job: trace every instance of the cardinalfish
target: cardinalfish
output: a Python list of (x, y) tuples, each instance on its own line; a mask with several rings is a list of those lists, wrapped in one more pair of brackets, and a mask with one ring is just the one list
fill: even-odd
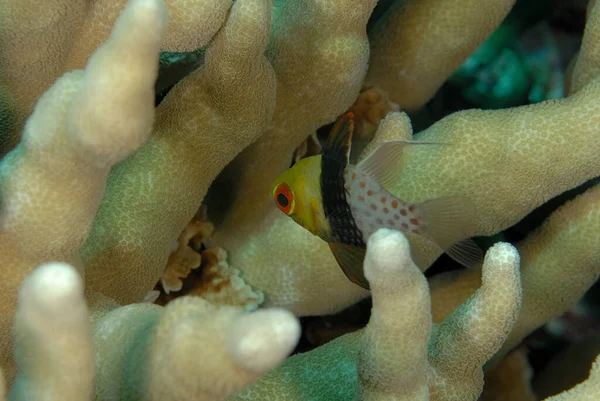
[(368, 289), (368, 282), (363, 275), (363, 264), (368, 238), (380, 228), (387, 228), (420, 235), (435, 243), (451, 257), (467, 267), (479, 264), (482, 258), (482, 250), (471, 240), (467, 239), (473, 227), (469, 222), (469, 205), (460, 197), (449, 196), (431, 199), (418, 203), (412, 203), (401, 200), (384, 188), (390, 188), (394, 178), (393, 172), (405, 146), (414, 146), (439, 144), (435, 142), (396, 140), (384, 142), (356, 165), (349, 165), (349, 159), (354, 122), (353, 113), (348, 112), (337, 121), (323, 147), (322, 154), (301, 159), (276, 180), (271, 195), (278, 208), (307, 230), (327, 242), (340, 267), (350, 281)]

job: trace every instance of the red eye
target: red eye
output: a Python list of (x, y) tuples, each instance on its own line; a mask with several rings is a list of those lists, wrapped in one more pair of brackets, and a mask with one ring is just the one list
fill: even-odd
[(278, 208), (285, 213), (289, 214), (293, 211), (293, 207), (294, 201), (293, 194), (290, 188), (285, 184), (279, 184), (276, 188), (273, 194), (274, 200)]

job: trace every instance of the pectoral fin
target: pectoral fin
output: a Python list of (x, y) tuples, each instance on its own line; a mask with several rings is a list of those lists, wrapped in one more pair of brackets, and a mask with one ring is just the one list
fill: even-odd
[(406, 146), (425, 145), (445, 145), (445, 143), (439, 142), (420, 141), (412, 140), (393, 140), (383, 142), (374, 150), (361, 161), (357, 164), (357, 170), (366, 174), (376, 180), (379, 184), (385, 188), (391, 187), (394, 183), (395, 177), (398, 172), (397, 166), (402, 159), (403, 151)]
[(329, 246), (341, 269), (350, 281), (366, 289), (370, 289), (368, 281), (364, 276), (363, 265), (366, 249), (341, 243), (329, 243)]

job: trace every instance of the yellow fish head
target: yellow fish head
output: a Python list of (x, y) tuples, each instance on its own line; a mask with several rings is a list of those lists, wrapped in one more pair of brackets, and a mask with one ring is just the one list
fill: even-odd
[(271, 194), (272, 199), (280, 210), (289, 216), (297, 223), (312, 233), (316, 235), (322, 230), (325, 223), (321, 198), (320, 185), (320, 170), (321, 156), (317, 155), (302, 159), (293, 166), (278, 177), (274, 184)]

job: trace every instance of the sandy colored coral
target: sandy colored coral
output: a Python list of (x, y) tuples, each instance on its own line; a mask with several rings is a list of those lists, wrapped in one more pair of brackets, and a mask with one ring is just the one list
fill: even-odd
[(257, 309), (264, 301), (264, 294), (248, 285), (241, 276), (240, 270), (229, 265), (227, 260), (228, 254), (223, 248), (212, 248), (202, 252), (202, 268), (201, 281), (202, 285), (193, 289), (190, 294), (197, 295), (217, 305), (229, 305), (242, 307), (249, 311)]
[[(11, 338), (8, 331), (16, 303), (16, 289), (25, 276), (39, 264), (49, 261), (64, 261), (73, 264), (83, 273), (78, 251), (89, 231), (105, 189), (105, 181), (111, 167), (136, 149), (150, 134), (154, 115), (153, 84), (157, 74), (158, 50), (167, 25), (166, 10), (163, 4), (155, 0), (135, 0), (124, 12), (110, 39), (93, 54), (86, 70), (68, 73), (56, 82), (40, 99), (25, 128), (20, 144), (1, 161), (0, 168), (0, 185), (3, 196), (2, 212), (3, 218), (0, 236), (0, 251), (5, 272), (2, 287), (4, 298), (1, 306), (2, 330), (1, 340), (2, 364), (9, 381), (13, 376), (10, 354)], [(125, 64), (120, 56), (125, 52), (131, 56)], [(45, 239), (43, 247), (33, 246), (41, 238)], [(155, 26), (150, 35), (145, 27), (149, 25)]]
[(483, 385), (483, 365), (501, 345), (516, 319), (521, 304), (521, 288), (518, 270), (519, 258), (515, 248), (507, 244), (498, 244), (488, 251), (484, 265), (486, 277), (482, 286), (445, 321), (440, 326), (432, 326), (428, 283), (410, 257), (409, 244), (403, 233), (382, 228), (369, 239), (365, 261), (365, 274), (372, 288), (373, 304), (371, 319), (365, 329), (338, 338), (310, 352), (292, 356), (278, 369), (268, 374), (233, 399), (310, 400), (354, 399), (371, 400), (403, 399), (410, 400), (477, 400)]
[[(86, 0), (52, 0), (43, 2), (43, 12), (33, 13), (31, 9), (39, 9), (40, 5), (34, 1), (7, 0), (0, 9), (0, 35), (3, 39), (0, 44), (0, 113), (4, 118), (0, 122), (0, 154), (4, 154), (18, 142), (20, 131), (36, 100), (63, 72), (83, 68), (90, 54), (107, 38), (114, 22), (126, 4), (126, 0), (104, 0), (91, 2)], [(224, 22), (232, 0), (168, 0), (170, 25), (162, 48), (173, 51), (182, 50), (194, 50), (207, 44)], [(161, 29), (157, 26), (148, 29)]]
[[(390, 190), (404, 200), (415, 202), (446, 195), (461, 196), (473, 205), (471, 209), (478, 228), (469, 235), (491, 235), (518, 222), (532, 210), (553, 197), (598, 175), (596, 156), (600, 150), (600, 137), (596, 134), (600, 126), (600, 80), (595, 80), (579, 91), (564, 99), (548, 101), (533, 105), (501, 110), (468, 110), (452, 114), (413, 137), (408, 117), (403, 113), (391, 113), (382, 121), (373, 143), (362, 154), (367, 154), (384, 139), (415, 139), (448, 143), (443, 146), (411, 146), (406, 148), (398, 168), (397, 178)], [(339, 268), (328, 252), (326, 244), (311, 235), (273, 207), (273, 211), (255, 229), (261, 236), (251, 237), (231, 255), (237, 266), (247, 266), (245, 272), (248, 282), (266, 292), (272, 305), (293, 307), (296, 313), (306, 314), (329, 313), (349, 305), (362, 296), (359, 290), (347, 285), (339, 274)], [(442, 252), (425, 238), (409, 235), (416, 263), (427, 268)], [(267, 258), (275, 255), (279, 263), (271, 269), (254, 270), (251, 266), (265, 266)], [(291, 301), (288, 282), (305, 283), (295, 287), (304, 289)], [(312, 269), (298, 265), (312, 249)], [(330, 288), (338, 289), (333, 302)], [(266, 248), (270, 243), (269, 254), (259, 251)], [(287, 246), (293, 239), (294, 247)]]
[(164, 308), (153, 305), (138, 304), (120, 308), (106, 314), (95, 316), (94, 339), (95, 348), (103, 351), (97, 354), (96, 396), (101, 399), (136, 400), (223, 400), (239, 391), (267, 371), (280, 364), (293, 349), (299, 337), (299, 323), (289, 312), (281, 310), (262, 310), (247, 315), (243, 308), (227, 306), (216, 306), (199, 297), (180, 297)]
[(378, 22), (371, 35), (372, 48), (368, 75), (365, 81), (365, 86), (378, 86), (389, 94), (392, 101), (400, 105), (402, 109), (412, 111), (419, 109), (431, 98), (451, 73), (459, 67), (463, 62), (500, 24), (515, 2), (514, 0), (397, 0)]
[(14, 330), (16, 334), (15, 357), (20, 373), (11, 391), (10, 397), (11, 401), (44, 400), (65, 400), (70, 401), (90, 399), (92, 394), (94, 372), (94, 355), (88, 309), (83, 296), (83, 284), (81, 278), (76, 270), (64, 263), (48, 263), (38, 267), (34, 272), (24, 280), (19, 295), (19, 306), (16, 313)]
[[(86, 280), (85, 296), (91, 312), (96, 368), (94, 391), (99, 399), (223, 399), (240, 391), (283, 362), (298, 340), (299, 324), (289, 311), (270, 309), (249, 313), (242, 307), (213, 305), (200, 297), (184, 297), (164, 307), (140, 302), (160, 277), (173, 243), (193, 216), (215, 176), (237, 179), (229, 188), (235, 200), (214, 244), (227, 247), (237, 272), (227, 262), (221, 248), (211, 249), (215, 288), (237, 276), (266, 293), (267, 305), (282, 305), (298, 314), (331, 313), (369, 294), (346, 280), (326, 245), (269, 205), (271, 178), (288, 166), (298, 145), (352, 104), (362, 84), (369, 55), (365, 27), (375, 1), (359, 4), (328, 0), (283, 1), (243, 0), (219, 2), (164, 3), (159, 0), (134, 0), (113, 28), (111, 38), (94, 54), (85, 70), (66, 74), (40, 98), (20, 143), (0, 164), (0, 185), (3, 197), (1, 247), (5, 275), (2, 283), (3, 357), (9, 358), (8, 326), (16, 305), (16, 289), (35, 267), (53, 260), (72, 277), (70, 284), (20, 300), (15, 329), (15, 356), (20, 368), (16, 387), (12, 361), (1, 361), (15, 395), (39, 392), (60, 368), (43, 375), (59, 363), (82, 374), (70, 375), (76, 386), (58, 382), (56, 399), (86, 398), (92, 365), (84, 352), (66, 361), (60, 347), (38, 348), (61, 338), (54, 322), (25, 313), (40, 298), (44, 307), (59, 307), (51, 298), (66, 287), (74, 291), (66, 299), (82, 311), (84, 290), (76, 272)], [(434, 325), (437, 287), (430, 289), (413, 261), (426, 268), (440, 252), (418, 237), (383, 231), (371, 243), (365, 269), (373, 283), (373, 313), (367, 329), (343, 336), (311, 352), (294, 356), (238, 397), (279, 397), (292, 400), (349, 398), (358, 395), (364, 399), (404, 398), (475, 399), (481, 390), (484, 363), (509, 339), (497, 359), (525, 334), (580, 296), (598, 274), (590, 266), (596, 257), (589, 228), (597, 221), (595, 188), (558, 211), (543, 228), (517, 247), (523, 252), (523, 277), (527, 323), (516, 316), (521, 301), (517, 252), (505, 243), (490, 248), (483, 269), (454, 275), (462, 297), (440, 325)], [(473, 201), (478, 234), (492, 234), (513, 224), (546, 200), (597, 175), (598, 80), (575, 70), (573, 78), (581, 87), (566, 99), (502, 111), (466, 111), (449, 116), (414, 138), (448, 141), (450, 146), (425, 148), (410, 146), (402, 157), (394, 192), (413, 201), (445, 194), (461, 194)], [(78, 54), (82, 63), (110, 29), (119, 7), (106, 8), (107, 2), (50, 1), (48, 13), (30, 20), (43, 36), (26, 35), (0, 11), (1, 64), (10, 45), (58, 43), (22, 59), (32, 67), (45, 64), (48, 72), (28, 80), (8, 73), (12, 88), (0, 81), (2, 116), (14, 128), (25, 113), (17, 108), (32, 103)], [(496, 2), (493, 14), (454, 7), (451, 14), (438, 1), (401, 2), (428, 16), (412, 39), (421, 46), (460, 19), (460, 32), (445, 37), (424, 53), (414, 53), (401, 62), (435, 62), (445, 53), (443, 69), (421, 69), (424, 87), (408, 95), (427, 100), (454, 64), (498, 23), (510, 2)], [(173, 88), (154, 114), (154, 87), (159, 47), (173, 39), (177, 41), (210, 40), (203, 65)], [(403, 113), (393, 113), (381, 122), (374, 146), (384, 138), (412, 139), (410, 123)], [(554, 287), (567, 283), (563, 297), (543, 312), (539, 305), (548, 301), (536, 285)], [(584, 260), (580, 272), (558, 269), (549, 259), (560, 254), (562, 263)], [(58, 284), (43, 277), (45, 265), (24, 281), (24, 294), (34, 282)], [(588, 382), (573, 390), (571, 399), (595, 388), (597, 366)], [(593, 63), (593, 45), (589, 41), (577, 62)], [(592, 41), (597, 18), (591, 8), (585, 40)], [(84, 351), (89, 347), (89, 333), (72, 330)], [(557, 275), (549, 278), (526, 266), (549, 266)], [(26, 16), (13, 0), (9, 7), (16, 21)], [(165, 31), (166, 9), (172, 12), (173, 30)], [(410, 28), (411, 17), (387, 30)], [(23, 99), (12, 96), (24, 84)], [(185, 30), (198, 28), (202, 33), (188, 36)], [(86, 51), (82, 39), (97, 43)], [(40, 321), (46, 331), (30, 330)], [(197, 15), (184, 6), (195, 3)], [(33, 356), (45, 361), (32, 367)]]
[[(245, 279), (252, 285), (261, 283), (259, 287), (271, 296), (273, 304), (289, 306), (295, 311), (307, 310), (306, 303), (313, 303), (306, 294), (297, 294), (296, 288), (307, 288), (321, 279), (311, 293), (324, 292), (339, 285), (340, 291), (356, 294), (360, 292), (341, 282), (338, 277), (315, 276), (299, 278), (294, 272), (309, 271), (311, 266), (336, 264), (330, 252), (293, 224), (275, 227), (272, 222), (281, 216), (271, 214), (273, 206), (268, 194), (275, 178), (290, 166), (294, 150), (321, 126), (333, 121), (353, 103), (360, 90), (367, 66), (369, 49), (365, 26), (376, 2), (372, 0), (357, 3), (346, 0), (305, 0), (278, 2), (274, 11), (274, 26), (268, 54), (277, 76), (277, 102), (273, 120), (268, 129), (257, 142), (244, 151), (224, 172), (224, 179), (235, 195), (233, 203), (228, 210), (225, 224), (217, 227), (213, 239), (214, 246), (222, 246), (231, 253), (233, 266), (244, 266)], [(259, 267), (285, 253), (276, 271), (266, 271)], [(273, 245), (285, 238), (289, 239), (288, 246)], [(269, 235), (280, 235), (277, 240)], [(253, 237), (258, 241), (251, 244)], [(329, 301), (336, 302), (332, 296)]]
[[(11, 399), (88, 400), (92, 391), (95, 399), (144, 400), (221, 400), (238, 391), (283, 361), (296, 345), (300, 333), (297, 319), (288, 310), (268, 309), (249, 314), (241, 307), (217, 306), (199, 297), (182, 297), (165, 308), (147, 303), (133, 304), (122, 307), (105, 295), (83, 286), (85, 270), (78, 251), (88, 232), (104, 191), (110, 168), (136, 149), (150, 135), (154, 114), (154, 87), (158, 66), (159, 47), (166, 30), (167, 10), (161, 0), (132, 0), (116, 22), (109, 40), (94, 53), (85, 71), (75, 71), (58, 80), (39, 101), (19, 145), (1, 163), (3, 200), (1, 240), (3, 263), (8, 273), (3, 281), (4, 293), (12, 295), (23, 281), (14, 328), (14, 357), (18, 371), (10, 359), (10, 323), (16, 302), (9, 298), (2, 303), (2, 367), (11, 387)], [(44, 246), (22, 246), (36, 244), (42, 238)], [(127, 64), (119, 57), (128, 54)], [(100, 100), (95, 108), (91, 99)], [(43, 264), (49, 260), (63, 261)]]
[(353, 138), (367, 140), (371, 140), (374, 133), (375, 133), (380, 121), (391, 111), (400, 111), (400, 106), (390, 100), (387, 92), (376, 86), (364, 88), (350, 109), (355, 115), (355, 132)]
[(10, 393), (10, 401), (27, 400), (69, 401), (93, 399), (138, 400), (224, 400), (279, 364), (291, 351), (299, 338), (299, 323), (289, 312), (281, 310), (264, 310), (249, 314), (240, 308), (215, 306), (198, 297), (182, 297), (165, 308), (146, 304), (131, 305), (108, 312), (94, 312), (92, 328), (81, 279), (77, 271), (66, 263), (51, 263), (37, 267), (25, 281), (21, 289), (14, 330), (18, 339), (16, 357), (19, 373)]
[[(522, 277), (524, 296), (523, 307), (519, 318), (502, 349), (493, 360), (497, 364), (510, 350), (521, 342), (525, 336), (544, 323), (559, 316), (572, 307), (599, 276), (600, 272), (597, 262), (600, 258), (598, 248), (593, 245), (600, 240), (597, 228), (600, 220), (600, 187), (596, 186), (563, 206), (551, 215), (543, 226), (530, 235), (517, 246), (522, 257)], [(453, 273), (436, 277), (432, 283), (432, 292), (434, 315), (441, 320), (480, 284), (480, 272), (474, 270), (457, 274)]]
[(169, 93), (157, 109), (156, 123), (151, 137), (135, 154), (112, 170), (107, 182), (107, 192), (99, 209), (90, 235), (82, 249), (82, 255), (87, 267), (86, 283), (92, 289), (124, 303), (140, 302), (161, 276), (169, 255), (171, 245), (195, 214), (211, 182), (232, 158), (262, 134), (270, 120), (275, 103), (275, 78), (273, 70), (263, 54), (268, 41), (272, 0), (242, 0), (235, 3), (226, 23), (208, 47), (204, 65), (176, 85)]
[[(600, 151), (598, 138), (600, 81), (592, 81), (579, 91), (563, 99), (503, 110), (467, 110), (451, 114), (413, 137), (417, 139), (446, 142), (451, 146), (414, 146), (406, 147), (392, 192), (408, 201), (420, 201), (444, 195), (462, 196), (473, 205), (471, 218), (476, 221), (477, 230), (469, 235), (492, 235), (515, 224), (531, 211), (553, 197), (598, 175), (595, 155)], [(233, 265), (244, 266), (245, 277), (250, 284), (266, 292), (268, 305), (287, 307), (300, 315), (323, 314), (338, 311), (367, 295), (361, 289), (347, 283), (325, 244), (276, 210), (267, 197), (269, 187), (261, 179), (271, 176), (274, 164), (262, 156), (259, 163), (264, 163), (264, 174), (256, 174), (253, 188), (263, 194), (261, 203), (246, 192), (233, 192), (238, 199), (232, 207), (229, 223), (215, 230), (214, 245), (223, 246), (231, 252)], [(362, 154), (370, 151), (384, 138), (413, 139), (412, 128), (403, 113), (389, 113), (386, 118), (391, 123), (380, 126), (373, 145)], [(440, 249), (421, 237), (411, 236), (410, 240), (417, 264), (426, 268), (440, 255)], [(233, 165), (232, 171), (239, 173), (245, 164)], [(419, 80), (429, 82), (435, 79), (434, 73)], [(477, 12), (488, 23), (481, 23), (492, 29), (487, 16)], [(262, 213), (267, 214), (257, 222), (252, 216)], [(436, 27), (428, 26), (434, 36)], [(265, 146), (264, 154), (272, 155)], [(274, 265), (268, 260), (277, 260)]]
[(545, 399), (545, 401), (594, 401), (598, 399), (598, 394), (600, 394), (600, 356), (596, 358), (587, 380), (571, 389), (555, 396)]
[(592, 80), (600, 75), (600, 48), (599, 44), (600, 38), (600, 7), (596, 7), (597, 0), (590, 0), (587, 7), (586, 24), (584, 35), (578, 55), (573, 59), (570, 73), (572, 78), (568, 84), (567, 89), (568, 93), (572, 93), (579, 90)]
[(529, 364), (527, 353), (523, 347), (514, 351), (510, 354), (498, 365), (492, 369), (485, 372), (484, 382), (485, 381), (484, 389), (479, 401), (502, 401), (506, 400), (515, 401), (537, 401), (538, 399), (531, 389), (531, 380), (533, 372)]
[(193, 269), (200, 267), (202, 260), (201, 254), (190, 246), (190, 241), (195, 238), (201, 242), (205, 241), (211, 235), (214, 230), (214, 225), (208, 221), (193, 220), (184, 228), (177, 241), (177, 248), (170, 254), (164, 271), (161, 278), (162, 289), (168, 294), (172, 291), (180, 291), (183, 284), (182, 280), (186, 278)]

